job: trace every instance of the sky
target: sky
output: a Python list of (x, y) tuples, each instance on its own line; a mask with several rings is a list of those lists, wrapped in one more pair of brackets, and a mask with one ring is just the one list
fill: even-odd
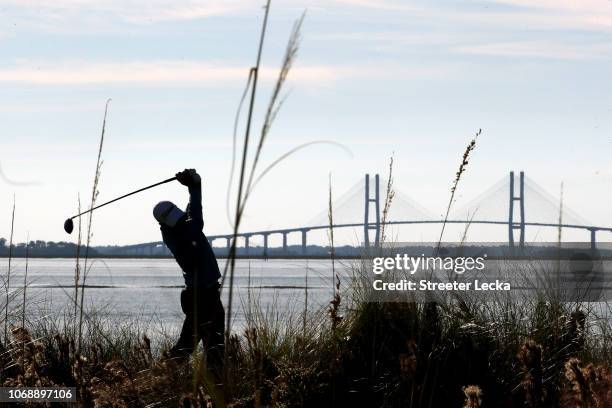
[[(335, 197), (361, 180), (366, 173), (386, 175), (389, 159), (393, 154), (395, 188), (435, 214), (443, 214), (464, 148), (478, 130), (483, 129), (457, 192), (457, 206), (472, 199), (512, 171), (522, 171), (557, 198), (563, 182), (563, 204), (594, 225), (612, 226), (612, 170), (609, 165), (612, 148), (612, 1), (448, 0), (433, 1), (348, 0), (272, 1), (254, 115), (253, 134), (257, 137), (293, 23), (306, 11), (298, 55), (283, 92), (286, 99), (274, 123), (262, 156), (262, 169), (291, 148), (307, 142), (323, 140), (336, 143), (313, 145), (295, 154), (269, 172), (251, 196), (242, 225), (243, 231), (300, 226), (327, 207), (329, 177)], [(226, 196), (232, 153), (233, 119), (251, 67), (255, 61), (264, 2), (240, 0), (0, 0), (0, 137), (0, 237), (10, 235), (11, 208), (15, 197), (15, 240), (75, 240), (63, 232), (63, 220), (76, 212), (79, 194), (83, 209), (89, 205), (105, 101), (110, 98), (98, 203), (171, 176), (185, 167), (195, 167), (203, 177), (205, 230), (208, 235), (230, 233)], [(188, 197), (185, 188), (173, 182), (95, 212), (92, 244), (126, 244), (160, 240), (159, 229), (150, 212), (157, 201), (167, 199), (183, 205)]]

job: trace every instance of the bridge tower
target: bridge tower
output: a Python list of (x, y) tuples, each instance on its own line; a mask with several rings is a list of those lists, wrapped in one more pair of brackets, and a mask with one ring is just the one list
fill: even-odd
[[(519, 241), (519, 247), (523, 250), (525, 239), (525, 217), (524, 194), (524, 172), (520, 171), (519, 182), (519, 195), (517, 196), (515, 192), (515, 179), (514, 172), (510, 171), (509, 196), (509, 218), (508, 222), (509, 242), (509, 246), (513, 249), (515, 244), (514, 237), (514, 232), (517, 228), (520, 232)], [(518, 223), (514, 222), (515, 202), (519, 201), (519, 215), (520, 219)]]
[[(375, 230), (374, 246), (379, 246), (380, 240), (380, 203), (379, 176), (377, 173), (374, 178), (374, 187), (373, 198), (372, 198), (370, 182), (370, 174), (365, 174), (365, 200), (364, 223), (364, 247), (370, 247), (370, 230)], [(373, 222), (370, 221), (370, 208), (371, 204), (374, 204), (374, 209), (375, 213)]]

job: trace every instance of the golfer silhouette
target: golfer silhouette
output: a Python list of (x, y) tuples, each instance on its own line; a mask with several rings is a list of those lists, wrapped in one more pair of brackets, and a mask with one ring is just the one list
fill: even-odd
[(172, 358), (187, 359), (201, 340), (204, 348), (207, 368), (215, 375), (220, 375), (224, 356), (224, 310), (220, 297), (218, 280), (221, 276), (215, 255), (203, 231), (202, 199), (201, 178), (194, 169), (186, 169), (176, 174), (176, 179), (182, 184), (188, 187), (189, 195), (189, 204), (184, 212), (173, 203), (168, 201), (159, 202), (153, 209), (153, 215), (159, 223), (163, 241), (173, 255), (183, 272), (185, 286), (180, 295), (181, 307), (185, 315), (181, 333), (176, 345), (169, 351)]

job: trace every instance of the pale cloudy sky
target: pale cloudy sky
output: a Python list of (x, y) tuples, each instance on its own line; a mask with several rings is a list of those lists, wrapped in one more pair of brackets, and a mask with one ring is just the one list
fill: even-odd
[[(477, 128), (484, 129), (460, 190), (459, 201), (468, 201), (512, 170), (522, 170), (556, 196), (563, 180), (565, 204), (594, 224), (610, 226), (612, 127), (612, 1), (484, 0), (398, 1), (376, 0), (276, 0), (272, 4), (254, 127), (257, 131), (292, 24), (307, 9), (299, 55), (289, 79), (287, 100), (275, 123), (263, 159), (266, 164), (294, 146), (314, 140), (331, 140), (346, 146), (352, 153), (332, 146), (315, 146), (301, 152), (269, 174), (254, 193), (242, 230), (299, 226), (325, 208), (329, 172), (338, 196), (369, 172), (385, 173), (388, 157), (395, 153), (396, 188), (437, 214), (443, 211), (461, 153)], [(240, 0), (53, 0), (0, 0), (0, 78), (1, 168), (8, 180), (39, 183), (24, 186), (0, 180), (0, 236), (9, 236), (11, 198), (16, 194), (16, 241), (23, 241), (28, 231), (32, 239), (65, 240), (62, 221), (74, 212), (79, 191), (84, 202), (89, 198), (105, 99), (111, 98), (99, 200), (105, 200), (168, 177), (183, 167), (196, 167), (204, 178), (206, 227), (209, 234), (230, 232), (225, 210), (225, 194), (230, 165), (233, 116), (256, 51), (263, 2)], [(151, 215), (151, 206), (162, 198), (184, 203), (187, 193), (178, 185), (167, 185), (99, 211), (94, 218), (94, 244), (129, 243), (158, 240), (160, 235)]]

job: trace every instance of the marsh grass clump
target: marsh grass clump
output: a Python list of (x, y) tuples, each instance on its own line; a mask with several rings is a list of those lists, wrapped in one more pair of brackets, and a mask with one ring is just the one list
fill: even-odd
[(543, 377), (543, 347), (532, 339), (528, 339), (521, 348), (518, 354), (518, 358), (522, 365), (524, 372), (524, 377), (521, 384), (523, 388), (525, 402), (528, 407), (538, 407), (543, 404), (547, 393), (543, 386), (544, 382)]
[(586, 366), (577, 358), (571, 358), (565, 364), (564, 377), (565, 375), (564, 387), (562, 391), (561, 406), (566, 407), (584, 407), (588, 408), (595, 407), (608, 407), (612, 405), (612, 374), (607, 367), (590, 363)]
[[(74, 327), (65, 327), (64, 333), (57, 332), (51, 337), (34, 335), (31, 331), (22, 327), (11, 326), (12, 339), (8, 346), (6, 353), (11, 359), (3, 361), (3, 377), (2, 386), (19, 387), (57, 387), (61, 386), (76, 387), (79, 406), (101, 406), (142, 407), (150, 403), (163, 399), (179, 400), (181, 390), (187, 391), (184, 386), (177, 388), (183, 381), (187, 366), (181, 366), (160, 354), (154, 357), (150, 340), (145, 336), (138, 338), (138, 333), (134, 332), (129, 334), (137, 339), (127, 342), (120, 334), (104, 333), (98, 338), (88, 338), (83, 344), (83, 351), (79, 352), (74, 336)], [(49, 334), (49, 327), (42, 331)]]
[(483, 394), (481, 389), (476, 385), (470, 385), (462, 388), (465, 395), (465, 400), (463, 408), (480, 408), (482, 403), (482, 398)]

